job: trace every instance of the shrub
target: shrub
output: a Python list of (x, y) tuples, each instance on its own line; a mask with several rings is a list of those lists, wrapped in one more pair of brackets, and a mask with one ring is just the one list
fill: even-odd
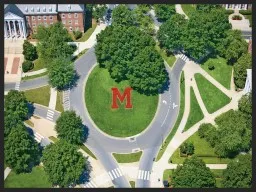
[(234, 10), (226, 10), (225, 13), (229, 15), (234, 13)]
[(33, 69), (34, 66), (32, 61), (26, 60), (25, 60), (22, 65), (22, 68), (23, 72), (26, 72), (32, 69)]
[(234, 15), (233, 17), (232, 15), (232, 20), (242, 20), (242, 17), (239, 15)]
[(198, 134), (200, 138), (204, 138), (209, 127), (209, 124), (204, 123), (202, 124), (201, 124), (198, 130)]
[(180, 148), (180, 152), (187, 155), (191, 155), (194, 154), (194, 146), (192, 142), (186, 142), (182, 144)]
[(214, 64), (212, 62), (208, 64), (208, 69), (210, 70), (214, 70), (215, 68)]
[(78, 39), (82, 37), (82, 32), (77, 30), (78, 31), (73, 31), (74, 38), (77, 40)]
[(25, 58), (25, 60), (29, 60), (32, 61), (38, 58), (37, 51), (36, 52), (36, 47), (28, 41), (26, 40), (25, 39), (23, 46), (23, 54)]
[(240, 10), (239, 13), (243, 15), (251, 15), (252, 14), (252, 10), (250, 9), (248, 10)]

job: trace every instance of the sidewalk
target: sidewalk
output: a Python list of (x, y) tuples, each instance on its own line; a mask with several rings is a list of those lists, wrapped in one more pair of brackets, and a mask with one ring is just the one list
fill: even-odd
[(5, 171), (4, 169), (4, 181), (6, 179), (9, 174), (10, 174), (11, 170), (9, 167), (6, 167)]
[(22, 77), (25, 77), (28, 76), (26, 77), (36, 75), (46, 72), (48, 70), (45, 68), (43, 69), (31, 72), (23, 73), (22, 72)]
[(181, 6), (181, 4), (175, 4), (175, 9), (177, 13), (185, 16), (185, 19), (190, 19), (188, 17), (184, 12)]

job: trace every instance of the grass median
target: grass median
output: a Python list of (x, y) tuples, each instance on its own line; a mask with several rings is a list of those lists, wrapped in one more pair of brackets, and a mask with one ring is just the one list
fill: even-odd
[(47, 86), (39, 87), (41, 88), (32, 89), (25, 91), (24, 92), (26, 97), (29, 102), (34, 103), (40, 104), (44, 106), (48, 107), (50, 99), (50, 87), (48, 84)]
[(120, 163), (128, 163), (137, 162), (139, 161), (142, 154), (142, 151), (139, 152), (126, 154), (123, 154), (113, 153), (113, 155), (119, 164)]

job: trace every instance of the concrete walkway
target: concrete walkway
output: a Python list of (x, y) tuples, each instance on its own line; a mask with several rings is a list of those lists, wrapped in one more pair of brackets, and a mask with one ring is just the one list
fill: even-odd
[(183, 10), (181, 6), (181, 4), (175, 4), (175, 9), (177, 13), (185, 16), (185, 19), (190, 19), (188, 17)]
[(4, 181), (6, 179), (9, 174), (10, 174), (11, 170), (9, 167), (6, 167), (5, 171), (4, 169)]
[[(162, 181), (163, 173), (165, 169), (175, 169), (177, 166), (177, 164), (169, 164), (169, 159), (180, 145), (197, 131), (200, 125), (204, 123), (210, 123), (215, 124), (214, 119), (221, 114), (226, 112), (231, 109), (238, 110), (238, 101), (242, 96), (243, 92), (235, 92), (233, 84), (232, 86), (233, 81), (231, 81), (231, 90), (228, 90), (213, 78), (197, 64), (192, 61), (188, 61), (184, 68), (183, 67), (185, 78), (185, 107), (184, 114), (182, 118), (181, 122), (175, 135), (171, 141), (168, 145), (161, 159), (153, 164), (153, 167), (150, 182), (151, 180), (151, 187), (163, 187)], [(201, 74), (214, 85), (222, 91), (223, 93), (232, 98), (230, 103), (215, 112), (211, 114), (208, 113), (200, 95), (194, 76), (197, 72)], [(204, 118), (198, 122), (190, 128), (184, 133), (183, 130), (187, 121), (189, 115), (190, 109), (190, 87), (193, 87), (197, 100), (204, 114)], [(206, 164), (211, 169), (225, 169), (227, 165), (225, 164)], [(160, 183), (158, 180), (160, 177)]]
[[(235, 10), (234, 13), (229, 15), (229, 21), (232, 25), (232, 29), (237, 29), (243, 31), (252, 31), (252, 28), (250, 27), (250, 23), (248, 19), (246, 19), (243, 15), (239, 13), (239, 10)], [(232, 18), (234, 15), (238, 15), (242, 17), (242, 20), (232, 20)]]
[(56, 89), (51, 87), (51, 91), (50, 96), (49, 106), (47, 106), (51, 109), (55, 110), (57, 98), (57, 90)]
[(36, 71), (24, 73), (22, 73), (22, 77), (31, 76), (40, 74), (46, 72), (47, 70), (48, 69), (44, 68)]

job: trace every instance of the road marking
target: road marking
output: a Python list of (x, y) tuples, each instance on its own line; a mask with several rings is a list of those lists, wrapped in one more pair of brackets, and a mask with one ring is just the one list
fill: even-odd
[(47, 111), (47, 115), (46, 119), (53, 121), (54, 111), (49, 110)]
[(136, 152), (140, 151), (140, 148), (134, 148), (136, 149), (132, 149), (132, 153), (136, 153)]
[(166, 104), (167, 104), (166, 100), (163, 100), (163, 103)]
[(169, 106), (167, 113), (163, 122), (161, 126), (161, 128), (164, 124), (166, 120), (169, 113), (170, 108)]
[(20, 85), (20, 81), (18, 82), (16, 82), (15, 86), (15, 90), (19, 91)]
[(114, 179), (110, 171), (108, 173), (111, 179), (111, 180), (115, 180)]
[(114, 170), (112, 170), (112, 175), (113, 173), (115, 180), (117, 177), (115, 174)]
[(150, 180), (150, 172), (148, 170), (147, 180)]
[(185, 55), (183, 54), (179, 57), (186, 62), (188, 59), (189, 58)]
[(86, 183), (82, 185), (84, 188), (95, 188), (98, 186), (92, 181), (87, 183)]
[(117, 169), (121, 177), (123, 175), (120, 169), (118, 167)]
[(177, 106), (174, 102), (173, 104), (173, 109), (178, 106), (178, 104)]
[(63, 92), (63, 106), (65, 111), (70, 109), (70, 89), (66, 90)]
[(39, 144), (44, 137), (38, 133), (36, 132), (34, 132), (34, 138)]
[(118, 169), (114, 169), (115, 172), (118, 178), (120, 176), (118, 171), (116, 170)]
[(138, 175), (138, 179), (145, 180), (150, 180), (150, 171), (139, 170)]

